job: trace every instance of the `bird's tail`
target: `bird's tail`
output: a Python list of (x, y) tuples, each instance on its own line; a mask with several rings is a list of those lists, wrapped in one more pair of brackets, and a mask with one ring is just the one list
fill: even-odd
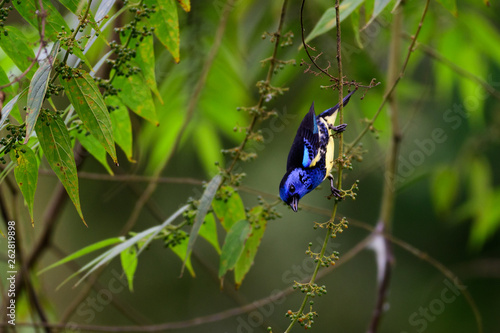
[[(333, 125), (335, 121), (336, 116), (336, 112), (339, 108), (339, 104), (338, 104), (333, 107), (322, 112), (319, 116), (320, 117), (324, 118), (328, 123)], [(358, 90), (356, 89), (343, 98), (343, 106), (345, 107), (349, 101), (351, 96)]]

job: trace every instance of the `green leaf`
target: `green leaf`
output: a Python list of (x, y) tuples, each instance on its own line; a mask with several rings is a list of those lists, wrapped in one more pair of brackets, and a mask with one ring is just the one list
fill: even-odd
[(35, 192), (37, 187), (38, 173), (38, 165), (36, 157), (33, 151), (27, 145), (20, 145), (10, 152), (11, 159), (17, 163), (14, 173), (16, 181), (27, 204), (31, 219), (32, 226), (34, 225), (33, 214), (33, 208)]
[(252, 228), (243, 250), (234, 268), (235, 282), (237, 288), (240, 286), (245, 276), (252, 266), (256, 254), (267, 226), (267, 222), (263, 215), (263, 206), (255, 206), (249, 213), (249, 217), (252, 221), (251, 226)]
[(474, 215), (474, 221), (472, 225), (469, 241), (469, 244), (473, 250), (477, 251), (481, 249), (489, 238), (493, 236), (500, 226), (500, 190), (498, 190), (491, 194), (483, 204), (480, 211), (477, 211)]
[[(173, 247), (169, 247), (181, 260), (182, 262), (186, 257), (187, 253), (188, 239), (187, 234), (181, 230), (179, 234), (186, 235), (186, 237), (185, 238)], [(194, 269), (193, 269), (190, 256), (187, 259), (185, 264), (192, 277), (195, 277)]]
[[(163, 101), (161, 95), (158, 90), (155, 73), (155, 60), (154, 51), (153, 36), (146, 36), (142, 41), (139, 48), (137, 48), (136, 56), (134, 59), (140, 69), (143, 76), (146, 84), (160, 101), (163, 105)], [(138, 29), (141, 29), (146, 24), (141, 21), (138, 25)]]
[(120, 76), (116, 77), (114, 83), (115, 87), (121, 89), (121, 91), (118, 95), (122, 102), (138, 115), (157, 126), (159, 125), (154, 104), (149, 87), (145, 83), (142, 75), (140, 74), (128, 76), (130, 77)]
[(88, 152), (98, 161), (103, 165), (110, 175), (114, 174), (112, 170), (108, 164), (106, 157), (106, 152), (104, 148), (94, 136), (88, 132), (84, 131), (80, 132), (76, 130), (74, 134), (77, 139)]
[(184, 10), (184, 11), (188, 12), (192, 9), (191, 8), (190, 0), (177, 0), (181, 6)]
[(184, 265), (190, 255), (197, 237), (200, 229), (205, 219), (207, 213), (216, 194), (219, 187), (223, 180), (223, 177), (219, 174), (218, 174), (212, 178), (212, 179), (207, 185), (199, 203), (197, 212), (191, 231), (188, 244), (186, 255), (183, 266), (181, 270), (181, 276), (182, 276)]
[(125, 241), (125, 237), (121, 237), (116, 237), (103, 240), (93, 244), (87, 246), (79, 250), (56, 262), (52, 264), (38, 272), (38, 276), (39, 275), (49, 270), (62, 265), (70, 261), (74, 260), (92, 252), (94, 252), (108, 246)]
[(251, 224), (246, 220), (240, 220), (234, 224), (228, 232), (225, 239), (220, 258), (219, 273), (219, 278), (223, 277), (227, 271), (233, 269), (242, 253), (251, 230)]
[(216, 223), (213, 214), (207, 214), (204, 222), (200, 228), (199, 233), (199, 235), (209, 242), (215, 249), (220, 256), (221, 251), (218, 240), (218, 237)]
[[(87, 0), (59, 0), (60, 3), (75, 15), (84, 15), (87, 9), (89, 1)], [(96, 23), (90, 11), (89, 12), (89, 18), (92, 23)]]
[(372, 14), (370, 19), (365, 26), (365, 27), (371, 24), (387, 6), (392, 0), (375, 0), (374, 3), (373, 13)]
[(49, 56), (35, 73), (29, 87), (27, 104), (26, 121), (26, 135), (24, 143), (27, 143), (37, 121), (38, 116), (43, 103), (50, 78), (50, 73), (53, 67), (53, 64), (59, 48), (59, 40), (53, 46)]
[(238, 193), (232, 187), (228, 186), (222, 186), (219, 192), (223, 194), (221, 198), (213, 201), (212, 205), (214, 212), (224, 228), (227, 231), (237, 222), (246, 218), (245, 208), (242, 200)]
[(81, 209), (79, 197), (79, 189), (77, 171), (70, 139), (67, 128), (62, 120), (57, 114), (55, 115), (42, 113), (35, 125), (35, 129), (45, 156), (51, 167), (65, 188), (78, 213), (85, 225), (86, 225)]
[(149, 7), (156, 4), (156, 13), (152, 14), (149, 20), (152, 26), (155, 28), (154, 33), (158, 39), (168, 50), (172, 55), (177, 64), (180, 60), (179, 46), (180, 42), (177, 8), (174, 0), (144, 0), (145, 4)]
[[(6, 73), (2, 67), (0, 65), (0, 86), (4, 86), (10, 84), (10, 81)], [(7, 94), (11, 94), (14, 95), (15, 93), (15, 91), (12, 85), (9, 85), (1, 90)]]
[[(14, 64), (18, 67), (21, 72), (23, 72), (31, 65), (35, 58), (35, 55), (32, 49), (29, 45), (29, 42), (25, 36), (21, 31), (16, 28), (12, 26), (7, 26), (3, 29), (9, 34), (6, 36), (2, 34), (0, 41), (0, 46), (8, 57), (12, 60)], [(38, 67), (38, 63), (35, 63), (31, 69), (26, 76), (31, 79), (35, 72)]]
[(22, 92), (18, 94), (13, 98), (3, 107), (1, 111), (0, 126), (0, 130), (1, 130), (4, 123), (16, 104), (19, 99), (20, 98), (21, 98), (28, 92), (28, 88), (25, 88)]
[(456, 169), (447, 167), (443, 167), (434, 173), (434, 177), (432, 182), (431, 193), (433, 204), (435, 209), (438, 214), (446, 215), (450, 213), (452, 206), (456, 199), (458, 193), (459, 185), (459, 175)]
[(116, 165), (118, 165), (111, 121), (105, 102), (94, 80), (86, 71), (82, 76), (72, 78), (68, 80), (61, 80), (66, 93), (76, 112), (89, 132), (94, 136), (109, 154)]
[[(306, 43), (319, 36), (333, 29), (336, 25), (336, 13), (335, 6), (327, 9), (315, 26), (309, 35), (305, 39)], [(339, 12), (339, 17), (340, 23), (351, 14), (364, 0), (345, 0), (340, 3)]]
[(439, 3), (453, 15), (453, 16), (458, 17), (458, 12), (457, 7), (456, 0), (438, 0)]
[(224, 167), (223, 163), (224, 158), (221, 152), (222, 148), (222, 145), (216, 132), (216, 128), (206, 121), (201, 121), (196, 128), (196, 133), (198, 133), (194, 136), (195, 142), (195, 146), (198, 150), (198, 154), (207, 173), (208, 174), (212, 174), (217, 171), (217, 167), (214, 162), (219, 162), (222, 168)]
[(113, 107), (113, 111), (110, 111), (110, 116), (113, 130), (113, 134), (115, 141), (118, 145), (125, 153), (129, 161), (134, 162), (132, 151), (133, 147), (132, 142), (133, 142), (132, 133), (132, 126), (128, 110), (126, 106), (115, 96), (107, 96), (105, 100), (107, 106)]
[(120, 253), (121, 264), (127, 278), (128, 283), (130, 291), (133, 291), (133, 280), (135, 272), (137, 267), (138, 261), (136, 254), (136, 247), (132, 246), (125, 250)]

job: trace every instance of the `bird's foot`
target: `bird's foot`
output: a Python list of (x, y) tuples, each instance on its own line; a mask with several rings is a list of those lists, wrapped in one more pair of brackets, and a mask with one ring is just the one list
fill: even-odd
[(342, 200), (343, 197), (342, 192), (341, 190), (337, 189), (334, 185), (333, 176), (330, 174), (328, 177), (330, 180), (331, 194), (327, 197), (328, 199), (335, 198)]
[(329, 125), (330, 129), (332, 129), (334, 132), (339, 133), (340, 133), (346, 130), (347, 124), (341, 124), (337, 126)]

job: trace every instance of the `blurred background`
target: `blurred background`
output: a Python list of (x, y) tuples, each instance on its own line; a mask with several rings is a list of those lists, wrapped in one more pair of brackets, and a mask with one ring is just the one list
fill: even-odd
[[(500, 154), (500, 24), (498, 3), (458, 0), (455, 6), (431, 1), (415, 50), (395, 93), (403, 136), (398, 158), (397, 191), (393, 227), (395, 264), (380, 332), (478, 332), (474, 312), (463, 291), (469, 292), (482, 318), (485, 333), (500, 330), (500, 232)], [(179, 132), (188, 105), (222, 19), (224, 1), (192, 1), (190, 13), (178, 9), (181, 41), (180, 64), (176, 64), (161, 44), (155, 43), (156, 75), (163, 104), (157, 101), (159, 128), (133, 115), (135, 164), (128, 162), (124, 154), (119, 155), (120, 167), (112, 167), (117, 175), (138, 175), (129, 181), (113, 181), (101, 164), (88, 156), (80, 168), (80, 197), (88, 228), (83, 225), (71, 202), (67, 202), (52, 232), (51, 243), (38, 265), (40, 269), (89, 244), (117, 236), (129, 218), (138, 199), (147, 186), (147, 177), (163, 166), (160, 183), (132, 229), (137, 233), (159, 223), (192, 197), (199, 198), (203, 190), (200, 182), (209, 180), (217, 172), (216, 161), (225, 166), (228, 160), (220, 151), (240, 144), (245, 132), (233, 129), (249, 125), (250, 117), (236, 108), (254, 105), (259, 96), (255, 83), (264, 79), (268, 69), (259, 62), (271, 56), (273, 45), (262, 34), (276, 30), (283, 2), (235, 1), (230, 12), (225, 33), (193, 114), (170, 161), (165, 164)], [(64, 315), (69, 323), (110, 326), (147, 325), (173, 322), (179, 325), (160, 331), (187, 332), (265, 332), (270, 325), (275, 333), (284, 331), (290, 322), (284, 315), (289, 309), (296, 311), (304, 296), (297, 291), (246, 313), (225, 317), (217, 314), (263, 299), (311, 275), (314, 266), (304, 253), (311, 241), (314, 249), (321, 246), (325, 230), (313, 228), (313, 222), (327, 222), (334, 202), (324, 198), (330, 193), (327, 183), (301, 200), (301, 209), (297, 214), (281, 203), (275, 208), (283, 217), (269, 222), (254, 264), (237, 292), (229, 275), (222, 290), (217, 276), (219, 256), (207, 242), (199, 239), (193, 251), (194, 278), (187, 274), (179, 278), (182, 261), (160, 242), (155, 242), (139, 258), (133, 293), (119, 279), (123, 272), (118, 259), (109, 264), (71, 314), (64, 311), (89, 285), (56, 287), (80, 266), (92, 259), (94, 254), (38, 276), (36, 287), (52, 322), (58, 322)], [(317, 281), (327, 286), (328, 294), (315, 298), (315, 332), (366, 332), (377, 295), (377, 267), (374, 253), (366, 248), (347, 261), (343, 257), (368, 235), (378, 219), (384, 181), (384, 167), (390, 139), (390, 124), (385, 109), (362, 140), (364, 155), (343, 175), (346, 189), (359, 179), (357, 200), (346, 199), (339, 206), (338, 217), (346, 216), (351, 226), (328, 245), (340, 254), (340, 262)], [(338, 92), (320, 87), (329, 85), (327, 78), (307, 73), (300, 60), (308, 60), (300, 41), (300, 1), (289, 2), (283, 31), (294, 33), (293, 45), (278, 49), (278, 59), (295, 59), (297, 66), (287, 65), (274, 76), (272, 84), (290, 89), (266, 105), (279, 115), (259, 123), (265, 142), (249, 143), (257, 158), (237, 165), (246, 175), (239, 191), (246, 208), (256, 204), (258, 194), (271, 203), (278, 199), (278, 185), (285, 171), (287, 156), (299, 123), (313, 101), (318, 112), (333, 106), (338, 101)], [(345, 142), (352, 142), (380, 107), (387, 84), (393, 0), (374, 21), (360, 31), (374, 4), (364, 4), (342, 22), (343, 70), (347, 78), (367, 85), (374, 78), (382, 84), (356, 93), (345, 109)], [(401, 38), (401, 54), (405, 56), (424, 9), (424, 2), (403, 2), (403, 34)], [(35, 201), (35, 220), (42, 218), (58, 180), (43, 161)], [(336, 30), (331, 30), (309, 42), (321, 55), (317, 60), (320, 65), (336, 67)], [(31, 249), (42, 228), (30, 226), (28, 211), (20, 204), (17, 227), (25, 247)], [(308, 1), (304, 9), (304, 26), (307, 36), (333, 1)], [(457, 285), (429, 262), (408, 249), (418, 249), (457, 275), (463, 284)], [(22, 304), (18, 306), (18, 322), (29, 321), (29, 314)], [(18, 28), (37, 37), (18, 17)], [(0, 52), (1, 67), (8, 68), (9, 60)], [(198, 317), (211, 318), (199, 325), (194, 320)], [(31, 328), (21, 327), (17, 331), (30, 332)], [(220, 242), (225, 232), (220, 228)], [(3, 259), (0, 270), (6, 271)]]

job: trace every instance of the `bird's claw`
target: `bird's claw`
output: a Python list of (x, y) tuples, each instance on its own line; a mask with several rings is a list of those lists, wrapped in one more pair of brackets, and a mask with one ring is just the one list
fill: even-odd
[(340, 133), (346, 130), (347, 124), (341, 124), (337, 126), (334, 126), (330, 125), (330, 128), (337, 133)]
[(330, 175), (327, 177), (330, 179), (331, 195), (328, 196), (328, 199), (330, 199), (333, 197), (337, 198), (341, 200), (343, 198), (342, 193), (342, 191), (338, 189), (334, 186), (333, 177), (334, 176)]

